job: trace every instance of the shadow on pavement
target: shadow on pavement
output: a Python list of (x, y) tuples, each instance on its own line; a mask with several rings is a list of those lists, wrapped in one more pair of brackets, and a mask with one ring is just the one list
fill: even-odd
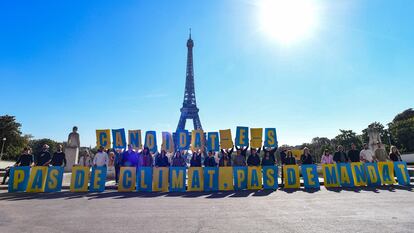
[[(279, 188), (279, 190), (246, 190), (228, 191), (206, 192), (127, 192), (117, 192), (119, 191), (109, 189), (104, 192), (100, 193), (85, 192), (77, 193), (71, 192), (66, 190), (61, 192), (51, 193), (0, 193), (0, 201), (11, 201), (30, 200), (34, 199), (38, 200), (57, 199), (69, 200), (72, 199), (85, 198), (89, 200), (94, 199), (99, 199), (110, 198), (115, 199), (138, 198), (151, 198), (164, 196), (165, 197), (171, 197), (194, 198), (203, 197), (211, 199), (230, 197), (231, 198), (241, 198), (250, 196), (259, 197), (267, 196), (278, 191), (289, 193), (302, 192), (312, 193), (320, 191), (320, 189), (304, 189), (303, 187), (299, 189), (291, 189)], [(413, 192), (414, 186), (386, 185), (387, 186), (369, 187), (362, 187), (346, 188), (342, 187), (336, 188), (326, 188), (326, 190), (333, 192), (355, 192), (368, 191), (378, 193), (382, 190), (385, 191), (394, 192), (397, 190), (403, 190)]]

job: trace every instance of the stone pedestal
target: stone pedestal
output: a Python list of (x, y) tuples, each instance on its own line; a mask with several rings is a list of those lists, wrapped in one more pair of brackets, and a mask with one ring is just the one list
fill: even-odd
[(66, 157), (67, 163), (64, 170), (66, 173), (66, 171), (70, 171), (72, 170), (72, 166), (78, 162), (79, 148), (75, 147), (76, 148), (68, 147), (66, 149), (65, 147), (65, 152), (64, 152)]

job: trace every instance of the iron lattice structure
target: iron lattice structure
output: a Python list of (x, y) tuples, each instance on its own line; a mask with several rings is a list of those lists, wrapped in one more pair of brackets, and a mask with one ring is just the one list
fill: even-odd
[(193, 51), (194, 43), (191, 37), (191, 30), (187, 42), (187, 58), (186, 79), (184, 97), (183, 105), (181, 109), (181, 115), (178, 123), (177, 130), (184, 130), (186, 123), (187, 119), (192, 119), (193, 121), (194, 129), (202, 129), (201, 122), (199, 116), (199, 109), (197, 108), (196, 101), (194, 82), (193, 56)]

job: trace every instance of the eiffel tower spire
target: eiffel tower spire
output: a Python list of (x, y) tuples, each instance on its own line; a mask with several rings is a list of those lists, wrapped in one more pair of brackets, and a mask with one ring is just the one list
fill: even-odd
[(183, 105), (181, 109), (181, 115), (178, 123), (177, 130), (185, 130), (186, 120), (191, 118), (193, 121), (194, 129), (202, 129), (200, 119), (198, 114), (199, 110), (197, 107), (196, 102), (194, 83), (193, 55), (193, 51), (194, 43), (191, 37), (191, 27), (190, 29), (189, 38), (187, 41), (187, 58), (186, 79), (184, 97)]

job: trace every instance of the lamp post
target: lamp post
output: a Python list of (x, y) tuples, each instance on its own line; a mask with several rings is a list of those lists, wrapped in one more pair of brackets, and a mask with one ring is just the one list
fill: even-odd
[(390, 147), (391, 145), (391, 140), (390, 136), (391, 136), (389, 132), (387, 132), (387, 134)]
[(2, 140), (2, 145), (0, 157), (0, 161), (2, 159), (4, 146), (6, 139), (6, 138), (5, 136)]

